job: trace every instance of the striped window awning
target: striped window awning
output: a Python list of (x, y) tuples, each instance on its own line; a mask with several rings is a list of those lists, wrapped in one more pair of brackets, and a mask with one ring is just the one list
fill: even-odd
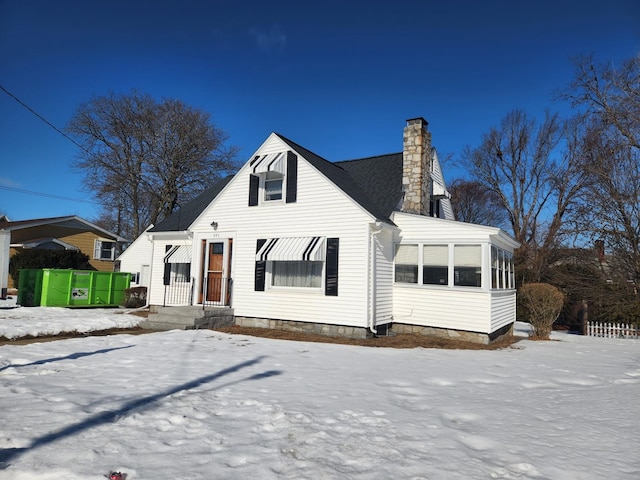
[(286, 152), (278, 152), (260, 156), (253, 160), (252, 172), (256, 174), (270, 172), (268, 171), (278, 172), (284, 175), (286, 166)]
[(273, 238), (266, 241), (256, 255), (256, 261), (324, 261), (325, 237), (285, 237), (283, 238)]
[(181, 245), (179, 246), (173, 246), (166, 254), (164, 258), (164, 263), (191, 263), (191, 257), (192, 247), (189, 245)]

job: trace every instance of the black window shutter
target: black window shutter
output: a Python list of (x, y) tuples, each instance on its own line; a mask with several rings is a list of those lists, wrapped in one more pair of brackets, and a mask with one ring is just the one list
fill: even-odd
[[(255, 261), (255, 270), (254, 291), (265, 291), (265, 281), (266, 261)], [(257, 239), (256, 253), (258, 253), (262, 247), (266, 243), (266, 239)]]
[(338, 262), (339, 238), (327, 238), (326, 263), (325, 294), (326, 296), (338, 296)]
[[(171, 264), (170, 263), (165, 261), (164, 265), (163, 284), (164, 285), (170, 285)], [(166, 245), (165, 248), (165, 255), (171, 250), (172, 246), (173, 245)]]
[(297, 175), (298, 159), (296, 155), (289, 151), (287, 154), (286, 181), (286, 203), (295, 203), (297, 199)]
[(249, 190), (249, 199), (248, 206), (254, 206), (258, 205), (259, 176), (254, 175), (250, 175)]

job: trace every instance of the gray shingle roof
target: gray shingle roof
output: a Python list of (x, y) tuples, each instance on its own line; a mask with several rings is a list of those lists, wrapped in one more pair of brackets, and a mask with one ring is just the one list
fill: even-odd
[(217, 196), (233, 177), (233, 175), (229, 175), (216, 183), (211, 187), (203, 192), (174, 213), (167, 217), (148, 231), (152, 232), (177, 231), (187, 230), (189, 227), (204, 210)]
[[(395, 189), (391, 187), (394, 181), (396, 167), (384, 172), (378, 172), (373, 164), (382, 165), (386, 169), (385, 159), (390, 156), (382, 156), (344, 162), (332, 163), (290, 140), (278, 134), (281, 139), (299, 153), (317, 169), (378, 220), (390, 223), (389, 216), (399, 201), (399, 197), (390, 209), (389, 205)], [(400, 162), (400, 177), (398, 179), (398, 190), (401, 196), (402, 180), (402, 167)], [(399, 160), (402, 161), (402, 153)]]
[(403, 153), (396, 153), (353, 160), (335, 162), (338, 166), (342, 167), (353, 179), (372, 203), (376, 204), (384, 218), (388, 218), (394, 210), (398, 210), (403, 197), (402, 187)]
[[(402, 199), (402, 153), (397, 153), (332, 163), (281, 135), (277, 134), (280, 139), (301, 155), (313, 166), (333, 183), (378, 220), (391, 224), (389, 217), (393, 211), (397, 209)], [(180, 209), (153, 227), (149, 232), (174, 231), (186, 230), (223, 189), (233, 176), (228, 176), (204, 192)]]

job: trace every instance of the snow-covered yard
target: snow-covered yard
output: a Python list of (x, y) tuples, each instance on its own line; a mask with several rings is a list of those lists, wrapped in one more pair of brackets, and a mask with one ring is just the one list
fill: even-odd
[(11, 304), (4, 306), (0, 302), (0, 336), (9, 339), (15, 339), (28, 336), (52, 336), (71, 332), (88, 333), (93, 331), (106, 330), (117, 328), (130, 328), (135, 327), (144, 319), (116, 308), (99, 308), (93, 309), (79, 308), (75, 309), (54, 307), (25, 307), (11, 308)]
[[(640, 425), (640, 342), (554, 334), (555, 342), (521, 341), (515, 348), (493, 351), (415, 349), (401, 350), (285, 341), (231, 335), (205, 330), (81, 338), (0, 348), (0, 468), (0, 478), (10, 480), (99, 480), (112, 470), (122, 471), (131, 479), (416, 479), (640, 479), (638, 432)], [(0, 311), (0, 336), (17, 330), (19, 323), (29, 335), (52, 322), (85, 327), (94, 321), (105, 326), (115, 311), (27, 308)], [(59, 317), (51, 317), (52, 310), (62, 310)]]

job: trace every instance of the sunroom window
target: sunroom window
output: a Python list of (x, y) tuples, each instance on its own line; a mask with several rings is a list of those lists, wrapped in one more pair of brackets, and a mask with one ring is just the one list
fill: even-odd
[(498, 278), (501, 273), (499, 269), (498, 262), (499, 257), (498, 254), (498, 250), (496, 246), (491, 246), (491, 288), (498, 288)]
[(418, 283), (418, 245), (396, 245), (395, 264), (395, 282), (402, 283)]
[(512, 253), (506, 251), (492, 245), (491, 248), (491, 289), (510, 289), (515, 288), (514, 269), (513, 257)]
[(423, 245), (423, 283), (430, 285), (448, 285), (448, 255), (449, 249), (448, 245)]
[(454, 286), (460, 286), (481, 287), (481, 245), (454, 245)]

